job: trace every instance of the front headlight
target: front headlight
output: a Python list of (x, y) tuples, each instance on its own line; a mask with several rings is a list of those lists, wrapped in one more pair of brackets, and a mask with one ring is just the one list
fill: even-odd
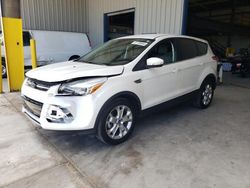
[(67, 83), (62, 84), (59, 88), (58, 91), (58, 95), (75, 96), (83, 96), (94, 93), (97, 90), (107, 81), (107, 78), (94, 78), (90, 79), (87, 79), (75, 81)]

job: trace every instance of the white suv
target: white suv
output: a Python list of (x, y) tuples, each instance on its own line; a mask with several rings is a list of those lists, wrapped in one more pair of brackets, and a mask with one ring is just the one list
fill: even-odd
[(86, 130), (95, 132), (98, 138), (104, 142), (110, 144), (118, 144), (126, 140), (131, 134), (135, 125), (136, 118), (140, 112), (153, 107), (187, 97), (192, 96), (191, 98), (198, 107), (203, 108), (207, 108), (211, 103), (216, 85), (216, 75), (217, 63), (216, 58), (211, 50), (207, 41), (191, 37), (160, 34), (151, 34), (149, 35), (141, 35), (131, 36), (115, 39), (108, 42), (77, 60), (50, 65), (33, 70), (26, 73), (27, 77), (22, 86), (22, 96), (24, 100), (23, 112), (41, 127), (48, 130)]

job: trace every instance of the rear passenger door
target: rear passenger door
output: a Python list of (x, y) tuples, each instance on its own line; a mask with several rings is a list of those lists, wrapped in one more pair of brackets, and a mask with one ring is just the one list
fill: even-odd
[(178, 80), (179, 94), (182, 95), (189, 93), (197, 89), (197, 83), (200, 77), (204, 62), (203, 63), (202, 58), (199, 54), (198, 48), (195, 40), (184, 38), (175, 38), (175, 43), (177, 47), (177, 60), (179, 65)]

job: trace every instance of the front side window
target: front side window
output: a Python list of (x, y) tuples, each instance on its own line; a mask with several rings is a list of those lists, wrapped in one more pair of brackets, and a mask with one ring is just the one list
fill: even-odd
[(153, 49), (149, 52), (148, 57), (149, 58), (153, 57), (157, 57), (163, 59), (164, 63), (167, 64), (175, 62), (174, 47), (172, 43), (173, 42), (167, 41), (162, 41), (164, 42), (160, 42), (159, 44), (152, 48)]
[(153, 41), (154, 40), (144, 39), (116, 39), (110, 41), (106, 43), (100, 47), (95, 49), (86, 55), (77, 60), (77, 61), (96, 64), (103, 65), (107, 65), (111, 66), (116, 65), (123, 65), (128, 63), (132, 61), (142, 53)]
[(149, 51), (136, 65), (133, 69), (133, 71), (138, 71), (142, 70), (147, 69), (146, 63), (147, 59), (151, 58), (152, 57), (157, 57), (163, 59), (164, 63), (164, 64), (168, 64), (176, 62), (177, 58), (176, 60), (177, 55), (176, 54), (176, 50), (174, 41), (170, 39), (166, 39), (158, 43), (153, 47)]

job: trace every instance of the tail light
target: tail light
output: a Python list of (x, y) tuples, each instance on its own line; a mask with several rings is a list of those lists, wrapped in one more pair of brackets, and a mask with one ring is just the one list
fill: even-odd
[(218, 62), (219, 62), (219, 58), (216, 56), (212, 56), (212, 59)]
[(243, 65), (241, 63), (237, 63), (236, 66), (238, 68), (239, 68)]

